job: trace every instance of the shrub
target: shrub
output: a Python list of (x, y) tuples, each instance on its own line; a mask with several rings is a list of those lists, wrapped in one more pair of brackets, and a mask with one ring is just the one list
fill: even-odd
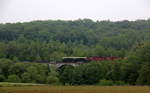
[(3, 82), (5, 79), (6, 78), (2, 75), (0, 75), (0, 82)]
[(121, 81), (117, 81), (116, 80), (115, 85), (126, 85), (125, 82)]
[(21, 82), (21, 79), (16, 75), (9, 75), (7, 80), (8, 82), (19, 83)]
[(47, 83), (50, 84), (58, 84), (59, 83), (59, 79), (55, 76), (48, 76), (47, 79)]
[(100, 85), (106, 86), (110, 86), (114, 85), (113, 81), (109, 80), (100, 80), (99, 86)]

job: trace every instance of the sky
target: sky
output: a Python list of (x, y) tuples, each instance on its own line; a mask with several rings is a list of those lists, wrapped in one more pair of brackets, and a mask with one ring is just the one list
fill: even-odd
[(25, 22), (37, 20), (73, 20), (82, 19), (86, 18), (94, 20), (94, 21), (99, 20), (99, 21), (104, 20), (116, 21), (127, 20), (133, 21), (139, 19), (149, 19), (150, 17), (150, 0), (0, 0), (0, 23), (5, 23), (12, 22), (10, 23), (17, 22)]

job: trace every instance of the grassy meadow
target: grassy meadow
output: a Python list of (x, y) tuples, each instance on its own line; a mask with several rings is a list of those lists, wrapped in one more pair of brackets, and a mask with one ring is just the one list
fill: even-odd
[(150, 86), (23, 86), (25, 87), (21, 86), (23, 87), (0, 87), (0, 93), (150, 93)]

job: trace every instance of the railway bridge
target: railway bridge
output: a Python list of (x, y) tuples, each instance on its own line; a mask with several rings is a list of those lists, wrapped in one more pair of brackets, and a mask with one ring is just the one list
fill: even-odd
[(85, 58), (87, 57), (63, 57), (63, 60), (60, 62), (53, 62), (49, 63), (49, 66), (54, 65), (55, 65), (57, 69), (67, 65), (72, 66), (78, 66), (78, 65), (87, 63), (89, 61)]
[(65, 57), (61, 58), (64, 59), (60, 62), (53, 62), (49, 63), (49, 66), (54, 65), (55, 65), (57, 69), (62, 67), (63, 66), (69, 65), (74, 66), (78, 66), (78, 65), (87, 63), (91, 61), (98, 61), (111, 60), (116, 60), (121, 58), (113, 56), (109, 57), (103, 57), (95, 56), (93, 57)]

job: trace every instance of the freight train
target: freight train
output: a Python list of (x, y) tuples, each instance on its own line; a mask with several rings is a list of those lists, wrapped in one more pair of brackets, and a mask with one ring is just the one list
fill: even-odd
[(117, 60), (122, 58), (114, 56), (107, 57), (95, 56), (91, 56), (89, 57), (63, 57), (62, 60), (63, 63), (70, 63), (83, 62), (97, 61), (113, 60)]

